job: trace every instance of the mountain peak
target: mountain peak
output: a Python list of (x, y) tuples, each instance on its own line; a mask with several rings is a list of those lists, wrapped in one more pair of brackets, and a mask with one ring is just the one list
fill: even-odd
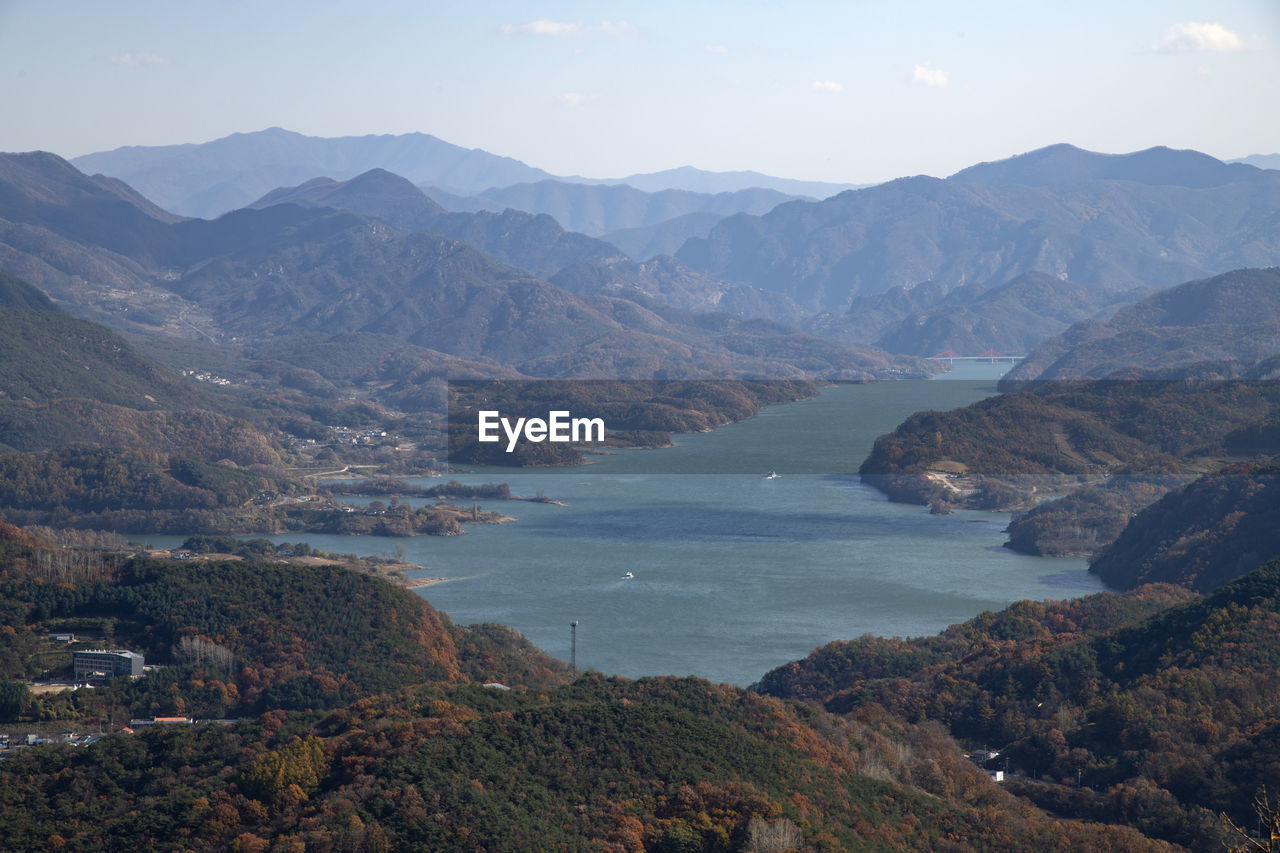
[(1245, 164), (1228, 164), (1201, 152), (1158, 146), (1126, 154), (1108, 154), (1089, 151), (1066, 143), (1059, 143), (1002, 160), (982, 163), (957, 172), (948, 179), (956, 182), (995, 185), (1056, 186), (1095, 180), (1118, 180), (1155, 185), (1189, 187), (1218, 186), (1249, 178), (1259, 170)]
[(328, 207), (355, 211), (365, 216), (375, 217), (394, 225), (412, 230), (425, 227), (432, 217), (444, 213), (444, 209), (406, 178), (381, 168), (373, 168), (344, 181), (336, 181), (331, 178), (315, 178), (296, 186), (276, 188), (248, 206), (261, 209), (279, 204), (290, 203), (306, 207)]

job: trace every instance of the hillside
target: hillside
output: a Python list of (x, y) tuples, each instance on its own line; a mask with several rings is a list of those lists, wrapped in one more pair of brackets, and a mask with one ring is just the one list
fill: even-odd
[(1232, 381), (1109, 381), (1044, 383), (1031, 390), (999, 395), (950, 412), (921, 412), (911, 416), (892, 433), (878, 438), (860, 473), (886, 487), (937, 489), (954, 494), (962, 486), (937, 484), (922, 475), (949, 469), (939, 462), (961, 463), (975, 492), (969, 500), (1001, 502), (1001, 484), (1026, 490), (1035, 482), (1062, 484), (1099, 480), (1111, 473), (1140, 473), (1144, 470), (1163, 471), (1171, 464), (1226, 454), (1235, 445), (1234, 436), (1267, 419), (1280, 401), (1280, 388), (1271, 382)]
[(1007, 388), (1028, 380), (1054, 380), (1103, 377), (1124, 372), (1129, 375), (1176, 376), (1184, 369), (1204, 362), (1258, 362), (1280, 353), (1280, 267), (1261, 269), (1241, 269), (1171, 287), (1121, 309), (1105, 322), (1085, 321), (1044, 342), (1004, 378)]
[[(991, 351), (1009, 355), (1023, 355), (1048, 338), (1079, 321), (1108, 314), (1137, 297), (1133, 292), (1119, 293), (1108, 288), (1059, 280), (1039, 272), (1028, 272), (1000, 285), (977, 284), (960, 287), (903, 319), (874, 338), (874, 345), (887, 351), (929, 357), (948, 350), (965, 355), (975, 355)], [(862, 303), (881, 301), (874, 297), (859, 297), (848, 314), (851, 318), (861, 313)]]
[(1132, 518), (1115, 540), (1091, 562), (1091, 569), (1112, 588), (1125, 589), (1152, 582), (1173, 583), (1206, 593), (1280, 555), (1280, 472), (1276, 468), (1236, 467), (1203, 477), (1163, 497)]
[[(98, 561), (57, 559), (58, 550), (20, 549), (5, 556), (5, 571), (0, 576), (12, 605), (28, 619), (3, 641), (6, 648), (30, 642), (19, 634), (74, 619), (87, 631), (108, 623), (117, 640), (145, 654), (148, 662), (169, 664), (169, 670), (151, 679), (107, 685), (99, 703), (119, 702), (142, 714), (151, 702), (162, 701), (165, 712), (218, 717), (275, 710), (343, 707), (363, 697), (433, 682), (454, 683), (511, 679), (512, 686), (548, 686), (565, 681), (565, 667), (533, 648), (514, 631), (475, 630), (456, 626), (412, 591), (374, 576), (333, 565), (304, 565), (243, 561), (174, 561), (137, 558), (126, 561), (100, 554)], [(220, 657), (220, 666), (205, 666), (189, 651), (203, 643), (207, 661)], [(6, 655), (4, 676), (22, 676), (25, 670)], [(200, 670), (218, 678), (223, 688), (206, 690)], [(56, 589), (48, 582), (51, 570), (67, 583)]]
[(0, 269), (0, 402), (4, 407), (21, 400), (44, 405), (64, 398), (79, 398), (102, 404), (149, 410), (212, 404), (211, 395), (139, 354), (125, 339), (103, 327), (75, 318), (54, 305), (43, 293), (7, 271)]
[[(801, 705), (691, 678), (612, 679), (590, 674), (566, 683), (565, 671), (514, 633), (494, 626), (459, 628), (409, 591), (334, 566), (286, 567), (269, 563), (67, 560), (50, 546), (6, 526), (0, 528), (0, 583), (5, 591), (0, 661), (5, 676), (67, 660), (66, 649), (42, 649), (44, 631), (73, 624), (78, 632), (100, 630), (167, 666), (137, 680), (115, 679), (95, 689), (35, 698), (0, 677), (0, 714), (21, 728), (33, 716), (105, 723), (127, 717), (244, 715), (233, 725), (140, 726), (134, 733), (109, 734), (84, 747), (48, 746), (15, 750), (0, 763), (0, 825), (8, 849), (93, 848), (167, 849), (178, 837), (189, 850), (256, 849), (296, 842), (356, 849), (539, 849), (549, 845), (634, 850), (823, 849), (1082, 850), (1169, 851), (1130, 828), (1057, 821), (1000, 790), (938, 730), (888, 718), (840, 719)], [(75, 797), (65, 797), (66, 779), (74, 777)]]
[(69, 445), (97, 446), (182, 454), (211, 462), (226, 459), (240, 465), (280, 463), (277, 445), (263, 433), (269, 413), (252, 409), (246, 402), (212, 391), (140, 354), (123, 338), (102, 326), (72, 317), (24, 281), (0, 269), (0, 449), (32, 452), (47, 451)]
[[(790, 202), (761, 217), (738, 215), (720, 222), (705, 239), (689, 240), (676, 256), (696, 270), (734, 282), (782, 292), (810, 310), (848, 311), (855, 297), (933, 281), (946, 292), (972, 282), (1004, 282), (1030, 270), (1080, 283), (1123, 289), (1169, 285), (1233, 267), (1266, 265), (1280, 259), (1280, 242), (1269, 216), (1280, 204), (1280, 174), (1241, 165), (1227, 166), (1200, 155), (1156, 149), (1111, 159), (1067, 147), (1054, 147), (941, 180), (916, 176), (841, 194), (821, 202)], [(1032, 180), (1041, 173), (1081, 177), (1069, 183)], [(1195, 159), (1194, 179), (1185, 178), (1180, 163)]]
[(1125, 596), (1104, 594), (1066, 603), (1020, 602), (999, 613), (989, 613), (932, 637), (907, 640), (870, 638), (830, 644), (803, 661), (772, 671), (758, 686), (772, 695), (810, 698), (855, 719), (881, 708), (891, 714), (936, 721), (967, 743), (997, 750), (1000, 765), (1016, 776), (1005, 787), (1063, 816), (1093, 820), (1123, 819), (1147, 833), (1201, 850), (1215, 849), (1224, 837), (1218, 811), (1242, 823), (1255, 820), (1248, 804), (1275, 762), (1276, 722), (1280, 717), (1276, 615), (1280, 610), (1280, 561), (1274, 561), (1200, 599), (1168, 587), (1144, 588)]
[(896, 500), (931, 504), (938, 512), (959, 506), (1019, 511), (1008, 528), (1009, 547), (1032, 555), (1094, 555), (1115, 539), (1132, 516), (1174, 488), (1230, 462), (1274, 459), (1279, 450), (1274, 423), (1280, 388), (1274, 381), (1203, 379), (1172, 380), (1116, 380), (1033, 383), (1030, 389), (1006, 393), (951, 412), (919, 412), (876, 442), (860, 469), (863, 480)]

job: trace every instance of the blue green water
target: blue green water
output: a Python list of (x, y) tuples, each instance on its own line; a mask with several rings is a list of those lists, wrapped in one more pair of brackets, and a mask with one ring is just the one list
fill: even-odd
[[(677, 437), (677, 447), (594, 456), (593, 464), (570, 469), (490, 469), (455, 477), (465, 483), (508, 482), (515, 493), (533, 495), (540, 489), (566, 506), (520, 502), (485, 504), (520, 520), (508, 524), (470, 526), (466, 536), (403, 539), (286, 535), (276, 541), (307, 541), (317, 548), (345, 553), (391, 554), (401, 545), (410, 561), (429, 567), (424, 576), (454, 578), (419, 591), (461, 624), (493, 622), (514, 626), (547, 652), (567, 660), (570, 655), (570, 621), (577, 620), (578, 666), (621, 675), (692, 674), (740, 685), (751, 684), (771, 668), (805, 655), (819, 645), (868, 633), (905, 636), (926, 634), (1019, 599), (1070, 598), (1103, 589), (1082, 560), (1026, 557), (1002, 548), (1008, 515), (976, 512), (933, 517), (922, 507), (893, 504), (859, 481), (855, 472), (876, 438), (916, 410), (952, 408), (994, 393), (991, 380), (840, 385), (809, 401), (767, 409), (756, 418), (707, 433)], [(688, 473), (711, 470), (751, 471), (737, 474)]]

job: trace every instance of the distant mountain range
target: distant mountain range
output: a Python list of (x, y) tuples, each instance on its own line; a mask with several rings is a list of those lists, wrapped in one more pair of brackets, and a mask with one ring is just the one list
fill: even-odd
[[(783, 297), (760, 292), (747, 286), (732, 286), (692, 271), (670, 257), (637, 264), (615, 246), (579, 233), (567, 232), (550, 216), (507, 208), (499, 212), (447, 212), (407, 180), (383, 170), (373, 170), (343, 182), (319, 178), (296, 187), (276, 189), (251, 205), (258, 210), (281, 204), (340, 209), (378, 219), (406, 231), (424, 230), (461, 240), (499, 261), (581, 295), (608, 294), (651, 300), (682, 310), (715, 310), (798, 323), (803, 315)], [(589, 191), (610, 188), (582, 188)]]
[[(613, 180), (558, 177), (515, 160), (476, 149), (466, 149), (422, 133), (332, 138), (309, 137), (277, 127), (261, 131), (235, 134), (206, 143), (165, 146), (133, 146), (75, 157), (72, 163), (89, 174), (100, 173), (121, 179), (164, 208), (183, 215), (210, 218), (247, 205), (277, 187), (294, 185), (322, 176), (341, 181), (378, 167), (396, 173), (421, 186), (437, 187), (463, 197), (498, 188), (549, 181), (579, 184), (625, 184), (652, 193), (675, 189), (709, 196), (758, 188), (781, 195), (823, 197), (848, 189), (851, 185), (787, 180), (751, 172), (711, 173), (689, 167)], [(595, 233), (647, 223), (629, 222), (596, 231), (565, 222), (571, 229)], [(521, 208), (533, 213), (551, 211)]]
[[(723, 316), (714, 320), (615, 291), (574, 293), (493, 259), (472, 245), (416, 226), (451, 219), (410, 184), (382, 171), (348, 182), (313, 182), (272, 197), (282, 203), (238, 211), (215, 220), (176, 220), (111, 179), (87, 177), (53, 154), (0, 156), (0, 261), (86, 315), (135, 332), (259, 342), (302, 332), (379, 334), (477, 364), (490, 362), (496, 374), (514, 368), (531, 375), (628, 377), (675, 376), (871, 376), (890, 369), (918, 369), (877, 352), (826, 341), (779, 325)], [(580, 235), (566, 235), (551, 218), (512, 213), (479, 222), (456, 221), (454, 225), (500, 253), (545, 252), (558, 238), (566, 241), (565, 259), (578, 265), (611, 259), (592, 256), (596, 242)], [(330, 206), (317, 207), (322, 202), (374, 208), (372, 212), (410, 225), (405, 229)], [(501, 229), (513, 224), (524, 230), (514, 237)], [(599, 243), (604, 254), (618, 256), (615, 249)]]
[[(86, 213), (81, 206), (39, 237), (19, 232), (35, 223), (0, 223), (12, 239), (0, 239), (0, 260), (60, 298), (92, 281), (136, 290), (156, 287), (155, 274), (182, 277), (195, 256), (168, 237), (157, 242), (146, 236), (168, 223), (188, 241), (270, 240), (273, 228), (293, 229), (292, 214), (270, 210), (291, 205), (346, 210), (405, 232), (425, 231), (462, 241), (491, 258), (583, 299), (622, 298), (650, 310), (705, 311), (783, 322), (834, 340), (914, 355), (995, 351), (1019, 355), (1081, 320), (1106, 321), (1117, 308), (1158, 288), (1240, 267), (1279, 264), (1280, 173), (1167, 147), (1111, 156), (1058, 145), (962, 170), (948, 179), (906, 178), (812, 202), (757, 188), (713, 195), (685, 190), (644, 191), (631, 186), (565, 182), (497, 157), (501, 179), (529, 178), (463, 195), (438, 189), (439, 184), (480, 173), (490, 154), (465, 151), (423, 135), (322, 140), (274, 129), (194, 146), (122, 150), (78, 159), (87, 166), (134, 168), (141, 179), (206, 175), (192, 193), (218, 192), (228, 170), (260, 180), (276, 174), (270, 157), (284, 158), (308, 174), (290, 184), (275, 184), (247, 201), (266, 218), (234, 216), (225, 224), (178, 222), (117, 179), (90, 178), (98, 205), (136, 203), (93, 239), (104, 251), (87, 252), (67, 228)], [(755, 177), (753, 172), (713, 179), (694, 169), (636, 181), (654, 189), (664, 180), (687, 177), (695, 187), (718, 190)], [(174, 288), (162, 287), (185, 310), (184, 323), (211, 322), (208, 306), (185, 305)], [(401, 170), (377, 168), (339, 177), (374, 156), (399, 160)], [(45, 244), (43, 252), (18, 251), (34, 241)], [(99, 307), (112, 307), (99, 287)], [(236, 178), (240, 193), (253, 184)]]
[[(485, 190), (452, 208), (500, 211), (511, 208), (531, 213), (552, 215), (566, 229), (596, 236), (624, 229), (649, 228), (690, 214), (714, 214), (716, 220), (737, 213), (764, 214), (781, 203), (800, 197), (762, 188), (748, 188), (714, 194), (678, 189), (643, 191), (624, 184), (586, 184), (547, 180)], [(639, 261), (652, 255), (634, 255)]]
[(1054, 146), (1004, 161), (973, 167), (945, 180), (917, 176), (839, 195), (821, 202), (789, 202), (762, 216), (734, 215), (717, 224), (705, 239), (690, 239), (675, 255), (693, 269), (729, 281), (783, 293), (808, 311), (849, 312), (858, 297), (933, 283), (946, 293), (972, 283), (1003, 283), (1031, 270), (1074, 282), (1117, 289), (1160, 287), (1238, 267), (1280, 263), (1280, 232), (1275, 218), (1280, 206), (1280, 173), (1218, 161), (1196, 152), (1157, 148), (1129, 155), (1105, 156), (1065, 146)]
[(468, 194), (491, 187), (554, 178), (548, 173), (514, 160), (475, 149), (465, 149), (422, 133), (333, 138), (309, 137), (276, 127), (251, 133), (238, 133), (205, 143), (164, 146), (133, 146), (76, 157), (72, 164), (88, 174), (101, 173), (119, 178), (165, 209), (191, 216), (212, 217), (242, 207), (278, 187), (293, 185), (321, 176), (344, 180), (376, 167), (403, 175), (415, 184), (434, 184)]
[(1274, 153), (1272, 154), (1256, 154), (1230, 161), (1236, 163), (1243, 163), (1266, 169), (1275, 169), (1280, 170), (1280, 153)]

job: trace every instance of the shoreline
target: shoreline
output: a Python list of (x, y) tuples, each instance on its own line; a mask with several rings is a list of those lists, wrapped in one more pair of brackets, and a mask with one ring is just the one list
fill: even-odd
[(406, 588), (411, 589), (422, 588), (459, 579), (455, 577), (422, 577), (420, 578), (402, 578), (397, 581), (398, 584)]

